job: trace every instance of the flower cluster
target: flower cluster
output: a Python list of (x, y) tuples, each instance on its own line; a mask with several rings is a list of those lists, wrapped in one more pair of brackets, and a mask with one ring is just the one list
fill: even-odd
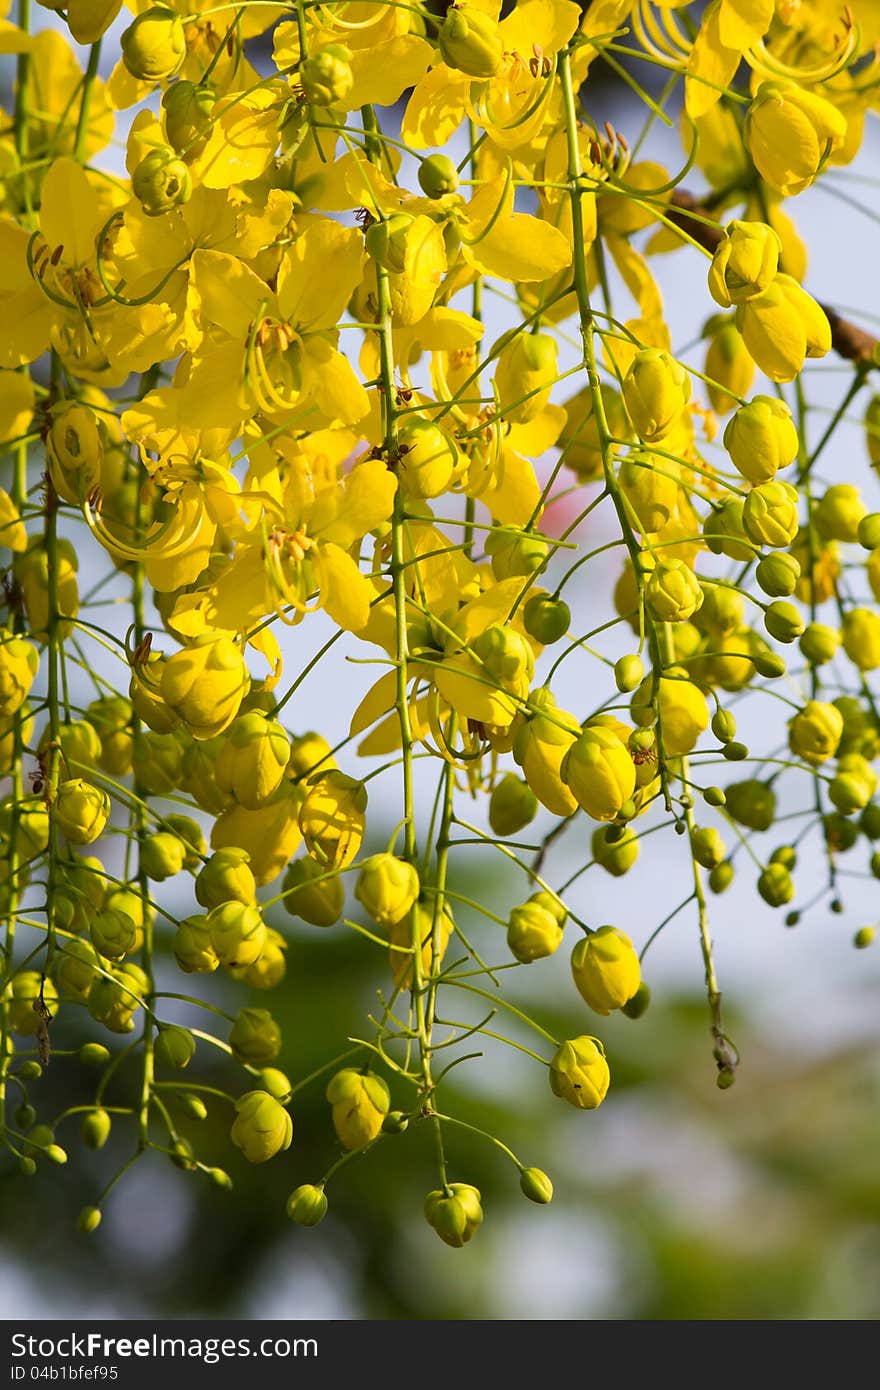
[[(296, 1186), (287, 1213), (305, 1227), (323, 1219), (326, 1181), (353, 1156), (419, 1123), (435, 1130), (439, 1169), (424, 1216), (447, 1245), (469, 1243), (484, 1220), (479, 1190), (453, 1178), (456, 1116), (444, 1111), (442, 1052), (489, 1030), (464, 1014), (473, 994), (507, 1007), (494, 965), (530, 966), (571, 944), (572, 996), (588, 1010), (581, 1035), (561, 1040), (515, 1007), (556, 1098), (588, 1112), (603, 1103), (613, 1074), (590, 1015), (642, 1017), (650, 1001), (638, 951), (657, 935), (620, 891), (620, 926), (593, 922), (579, 895), (587, 870), (623, 878), (638, 861), (643, 836), (666, 829), (693, 872), (685, 908), (695, 913), (719, 1086), (733, 1083), (738, 1055), (724, 1028), (707, 908), (750, 857), (757, 894), (773, 908), (792, 904), (799, 842), (820, 837), (835, 911), (839, 855), (880, 837), (880, 717), (869, 677), (880, 665), (880, 519), (853, 484), (822, 478), (832, 439), (880, 361), (869, 335), (822, 307), (805, 288), (806, 254), (787, 202), (856, 156), (880, 86), (877, 17), (870, 4), (720, 0), (706, 8), (675, 0), (516, 0), (471, 0), (445, 9), (368, 0), (130, 5), (112, 71), (98, 75), (120, 5), (71, 0), (52, 28), (2, 22), (3, 51), (16, 55), (15, 109), (0, 118), (0, 450), (9, 466), (0, 500), (5, 609), (0, 641), (1, 891), (6, 930), (0, 1012), (0, 1135), (24, 1172), (66, 1158), (60, 1139), (74, 1116), (89, 1149), (119, 1138), (123, 1167), (151, 1150), (229, 1187), (227, 1171), (202, 1162), (185, 1123), (227, 1103), (233, 1148), (256, 1165), (296, 1148), (292, 1111), (299, 1086), (322, 1085), (341, 1154), (321, 1180)], [(382, 1002), (365, 1035), (311, 1077), (289, 1079), (280, 1026), (258, 999), (281, 983), (293, 924), (358, 933), (375, 962)], [(350, 654), (381, 672), (366, 691), (340, 691), (321, 730), (291, 730), (317, 612)], [(521, 898), (504, 915), (453, 890), (457, 841), (499, 851), (522, 875)], [(704, 357), (674, 350), (652, 262), (675, 251), (702, 308)], [(664, 103), (679, 101), (686, 164), (674, 173), (637, 153), (660, 108), (638, 82), (645, 64), (669, 73)], [(94, 1102), (38, 1123), (39, 1076), (51, 1065), (97, 1068)], [(829, 425), (815, 438), (801, 371), (834, 350), (843, 358), (847, 392)], [(786, 707), (786, 747), (747, 747), (731, 707), (755, 691)], [(179, 1078), (213, 1040), (245, 1079), (238, 1095)], [(637, 121), (629, 138), (605, 122), (600, 70), (626, 76)], [(555, 886), (544, 859), (569, 825), (585, 845), (576, 874)], [(797, 837), (764, 854), (752, 839), (777, 823), (780, 787), (796, 795)], [(490, 1135), (515, 1164), (529, 1200), (550, 1202), (551, 1180)], [(870, 463), (880, 466), (880, 395), (864, 413)], [(181, 977), (223, 973), (223, 993), (183, 995)], [(610, 555), (616, 566), (612, 619), (595, 621)], [(398, 824), (385, 850), (375, 846), (383, 792)], [(578, 708), (562, 708), (559, 682), (580, 662)], [(723, 789), (705, 774), (726, 762), (746, 765)], [(415, 766), (435, 770), (433, 800), (416, 793)], [(84, 1232), (99, 1225), (103, 1193), (79, 1217)], [(220, 1014), (229, 1025), (220, 1039), (196, 1026)], [(681, 187), (689, 171), (706, 182), (700, 199)], [(593, 523), (614, 539), (590, 548)]]

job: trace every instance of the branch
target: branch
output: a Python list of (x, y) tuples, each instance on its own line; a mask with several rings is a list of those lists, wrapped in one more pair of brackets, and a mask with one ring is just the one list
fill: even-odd
[[(669, 220), (713, 254), (723, 236), (723, 230), (710, 211), (695, 197), (685, 189), (677, 189), (672, 193), (668, 214)], [(827, 305), (821, 305), (831, 327), (833, 349), (839, 355), (864, 370), (880, 366), (880, 340), (843, 317)]]

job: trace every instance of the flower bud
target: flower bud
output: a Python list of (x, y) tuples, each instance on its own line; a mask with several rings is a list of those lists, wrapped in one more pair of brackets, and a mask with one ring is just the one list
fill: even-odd
[(681, 559), (659, 560), (650, 575), (646, 588), (646, 600), (653, 616), (661, 622), (683, 622), (691, 618), (703, 602), (703, 590), (693, 570)]
[(510, 423), (527, 423), (538, 417), (549, 402), (550, 392), (557, 375), (557, 345), (554, 337), (544, 333), (526, 333), (521, 330), (509, 335), (497, 358), (494, 380), (499, 403), (499, 411)]
[(786, 198), (801, 192), (811, 184), (833, 153), (842, 146), (847, 134), (847, 119), (838, 107), (824, 97), (792, 81), (776, 79), (762, 82), (747, 111), (743, 131), (744, 142), (762, 179)]
[(389, 853), (375, 854), (363, 862), (355, 887), (355, 896), (372, 918), (381, 925), (391, 926), (405, 918), (419, 897), (420, 885), (418, 872), (413, 865)]
[(101, 1222), (102, 1214), (99, 1208), (94, 1206), (85, 1206), (79, 1213), (76, 1224), (78, 1233), (83, 1235), (92, 1234), (97, 1229)]
[(550, 1064), (549, 1079), (553, 1093), (577, 1108), (591, 1110), (599, 1106), (606, 1095), (610, 1081), (610, 1074), (603, 1047), (598, 1039), (588, 1036), (580, 1036), (574, 1039), (563, 1042), (557, 1050)]
[[(671, 667), (661, 679), (658, 699), (664, 750), (667, 756), (675, 757), (687, 754), (694, 748), (700, 736), (709, 726), (709, 709), (702, 691), (686, 678), (685, 668)], [(634, 722), (642, 727), (654, 723), (653, 691), (655, 678), (650, 674), (633, 695), (630, 708)]]
[(714, 253), (708, 276), (709, 291), (717, 303), (725, 308), (738, 304), (766, 290), (775, 277), (782, 248), (781, 240), (775, 230), (765, 223), (734, 220), (728, 224)]
[(760, 875), (757, 881), (758, 892), (764, 901), (770, 906), (776, 908), (783, 906), (792, 900), (794, 893), (794, 886), (789, 871), (780, 863), (770, 863)]
[(441, 56), (447, 66), (477, 78), (490, 78), (495, 76), (502, 67), (504, 50), (498, 22), (482, 11), (469, 5), (453, 5), (447, 12), (437, 36)]
[(778, 600), (770, 604), (765, 612), (764, 623), (768, 633), (782, 643), (790, 643), (796, 640), (804, 631), (804, 622), (802, 614), (793, 604)]
[(483, 1220), (480, 1191), (476, 1188), (464, 1183), (451, 1183), (444, 1188), (431, 1191), (425, 1199), (424, 1209), (426, 1220), (445, 1243), (455, 1248), (460, 1248), (470, 1241)]
[(58, 788), (55, 806), (55, 823), (70, 843), (84, 845), (93, 843), (104, 831), (110, 812), (110, 799), (104, 791), (79, 778), (63, 781)]
[(29, 970), (19, 970), (7, 984), (4, 994), (10, 1026), (13, 1032), (26, 1036), (35, 1036), (39, 1030), (41, 1017), (40, 999), (50, 1012), (50, 1017), (57, 1013), (58, 993), (52, 981), (43, 977), (39, 971)]
[(553, 1192), (553, 1186), (548, 1174), (535, 1167), (521, 1169), (520, 1180), (520, 1188), (524, 1195), (530, 1200), (538, 1204), (547, 1204), (552, 1200)]
[(711, 728), (714, 735), (721, 743), (729, 743), (735, 738), (737, 727), (735, 716), (730, 711), (718, 708), (712, 718)]
[(362, 1147), (377, 1137), (382, 1127), (382, 1122), (390, 1107), (390, 1093), (384, 1080), (375, 1074), (348, 1068), (335, 1074), (326, 1088), (326, 1098), (332, 1108), (333, 1123), (338, 1138), (347, 1150), (354, 1150)]
[(575, 984), (584, 1001), (597, 1013), (607, 1016), (613, 1009), (620, 1008), (636, 991), (640, 982), (640, 967), (638, 957), (628, 936), (611, 926), (603, 926), (578, 942), (572, 953), (571, 968)]
[(95, 949), (100, 955), (112, 960), (121, 959), (136, 947), (138, 933), (135, 922), (124, 912), (110, 908), (101, 912), (95, 917), (90, 926), (90, 937)]
[(111, 1058), (111, 1053), (103, 1044), (93, 1043), (86, 1043), (79, 1049), (78, 1058), (84, 1065), (97, 1066), (104, 1066)]
[(209, 140), (212, 128), (212, 114), (217, 101), (216, 95), (208, 86), (180, 80), (165, 90), (162, 99), (165, 133), (169, 144), (185, 162), (190, 163), (203, 152)]
[(872, 841), (880, 839), (880, 805), (872, 801), (864, 810), (860, 818), (859, 825), (863, 833)]
[(216, 762), (216, 775), (218, 786), (246, 808), (257, 809), (271, 797), (280, 785), (287, 767), (290, 749), (289, 739), (281, 724), (256, 710), (237, 716), (226, 732)]
[(567, 602), (558, 598), (552, 598), (545, 594), (534, 594), (525, 604), (523, 610), (523, 622), (526, 633), (542, 645), (551, 645), (560, 640), (569, 630), (571, 619), (571, 612)]
[(289, 1218), (299, 1225), (307, 1227), (315, 1227), (324, 1217), (328, 1208), (328, 1200), (322, 1187), (310, 1184), (304, 1184), (292, 1191), (287, 1200), (286, 1211)]
[(341, 879), (336, 873), (319, 864), (308, 855), (291, 863), (283, 881), (283, 905), (289, 913), (317, 927), (330, 927), (340, 919), (345, 900), (345, 890)]
[(459, 184), (458, 170), (454, 162), (449, 156), (442, 154), (435, 154), (421, 160), (418, 170), (418, 181), (427, 198), (438, 199), (457, 191)]
[(312, 783), (298, 813), (298, 824), (309, 852), (316, 861), (328, 870), (336, 870), (346, 867), (357, 855), (364, 834), (367, 793), (363, 783), (337, 770), (320, 774)]
[(133, 743), (132, 725), (133, 711), (131, 702), (123, 696), (107, 696), (93, 701), (86, 710), (86, 717), (94, 728), (100, 741), (98, 764), (102, 769), (114, 776), (123, 776), (131, 770)]
[(533, 820), (537, 812), (538, 800), (529, 785), (514, 773), (508, 771), (495, 785), (489, 799), (488, 815), (490, 827), (497, 836), (505, 838), (515, 835)]
[(123, 62), (131, 75), (141, 81), (157, 82), (173, 76), (182, 65), (186, 55), (185, 31), (181, 17), (174, 9), (158, 4), (140, 13), (129, 27), (123, 31), (120, 39)]
[(755, 779), (749, 779), (742, 782), (729, 784), (725, 789), (726, 807), (732, 818), (740, 824), (759, 832), (768, 830), (775, 820), (776, 804), (776, 796), (770, 786)]
[(636, 782), (635, 769), (628, 749), (616, 734), (601, 726), (588, 726), (565, 754), (560, 769), (562, 779), (572, 792), (581, 808), (595, 820), (612, 820), (617, 817), (623, 805), (633, 794)]
[(529, 701), (531, 713), (521, 724), (514, 737), (513, 757), (523, 771), (528, 785), (542, 804), (555, 815), (568, 816), (576, 809), (577, 803), (571, 791), (564, 784), (560, 771), (563, 758), (580, 733), (580, 725), (573, 715), (558, 708), (550, 687), (542, 687), (532, 692)]
[(65, 943), (56, 970), (57, 982), (62, 994), (83, 1003), (87, 1000), (91, 987), (98, 975), (101, 962), (97, 953), (90, 942), (75, 940)]
[(644, 666), (641, 660), (637, 655), (629, 654), (618, 659), (614, 667), (614, 675), (617, 688), (621, 693), (629, 693), (635, 690), (645, 677)]
[(632, 868), (639, 856), (640, 848), (638, 840), (630, 829), (626, 828), (622, 836), (612, 842), (607, 839), (607, 827), (598, 826), (593, 833), (591, 840), (592, 859), (613, 877), (622, 877)]
[(550, 551), (545, 537), (530, 531), (524, 532), (511, 527), (499, 527), (490, 532), (485, 543), (486, 552), (491, 558), (493, 575), (500, 580), (520, 576), (526, 577), (536, 572), (547, 558)]
[(650, 1005), (651, 993), (649, 986), (642, 980), (635, 993), (621, 1008), (621, 1012), (630, 1019), (636, 1020), (644, 1015)]
[(623, 399), (631, 421), (640, 438), (649, 443), (656, 442), (669, 432), (690, 398), (690, 379), (685, 369), (666, 352), (655, 348), (643, 348), (636, 354), (623, 382)]
[(681, 468), (676, 460), (656, 455), (645, 449), (633, 449), (623, 461), (618, 474), (619, 487), (634, 516), (638, 530), (644, 534), (660, 532), (675, 515), (681, 494)]
[(333, 758), (330, 745), (324, 737), (313, 730), (303, 735), (295, 736), (291, 739), (289, 759), (287, 771), (289, 775), (297, 777), (308, 777), (318, 771), (326, 772), (337, 768)]
[(737, 410), (725, 428), (723, 442), (736, 469), (749, 483), (756, 484), (772, 481), (778, 469), (787, 467), (796, 459), (799, 446), (798, 433), (787, 404), (777, 398), (759, 395)]
[(255, 989), (264, 990), (274, 989), (284, 978), (286, 973), (286, 957), (287, 943), (281, 933), (267, 927), (265, 945), (256, 961), (247, 966), (226, 968), (231, 977)]
[(876, 935), (876, 929), (872, 926), (861, 927), (855, 934), (853, 941), (854, 946), (858, 949), (864, 949), (871, 945)]
[(849, 753), (839, 758), (836, 773), (829, 786), (829, 797), (839, 812), (844, 815), (851, 815), (866, 808), (877, 790), (878, 777), (870, 763), (859, 753)]
[(733, 496), (710, 511), (703, 524), (703, 536), (710, 551), (715, 554), (723, 554), (739, 562), (751, 561), (754, 557), (754, 546), (748, 542), (743, 522), (744, 500)]
[(859, 525), (868, 512), (858, 488), (849, 484), (834, 484), (828, 488), (813, 509), (813, 518), (823, 539), (854, 543), (859, 537)]
[(354, 85), (354, 76), (351, 66), (352, 52), (343, 44), (331, 43), (308, 57), (300, 66), (298, 77), (307, 101), (311, 105), (321, 107), (343, 102)]
[(132, 192), (139, 201), (144, 212), (150, 216), (158, 216), (188, 201), (192, 193), (192, 180), (186, 164), (170, 147), (158, 147), (152, 149), (138, 164), (132, 173)]
[(195, 880), (194, 889), (197, 901), (208, 910), (234, 900), (248, 905), (256, 902), (256, 883), (249, 865), (249, 854), (244, 850), (232, 845), (215, 851), (202, 867)]
[(811, 700), (789, 723), (789, 745), (793, 753), (814, 765), (819, 765), (836, 753), (843, 732), (844, 722), (840, 711), (832, 704)]
[(714, 894), (719, 895), (726, 891), (734, 880), (734, 869), (730, 861), (725, 861), (713, 868), (709, 874), (708, 880), (709, 888)]
[(195, 1054), (196, 1048), (195, 1038), (189, 1029), (176, 1025), (161, 1026), (154, 1042), (154, 1053), (157, 1061), (164, 1065), (178, 1069), (185, 1069)]
[(151, 987), (149, 979), (142, 969), (133, 962), (126, 962), (120, 967), (112, 971), (110, 978), (103, 974), (94, 980), (88, 995), (87, 1004), (89, 1014), (112, 1032), (122, 1034), (131, 1032), (134, 1028), (134, 1016)]
[(162, 830), (153, 835), (145, 837), (141, 843), (140, 866), (147, 877), (156, 882), (162, 882), (180, 873), (184, 866), (186, 851), (182, 841), (176, 836)]
[(20, 710), (30, 691), (39, 667), (39, 655), (37, 649), (29, 642), (6, 630), (0, 629), (0, 718), (9, 719)]
[(715, 868), (724, 861), (727, 851), (723, 840), (718, 830), (713, 827), (704, 827), (695, 829), (691, 837), (691, 845), (694, 858), (699, 865), (710, 870)]
[(208, 915), (208, 927), (211, 943), (221, 965), (238, 967), (253, 964), (261, 954), (266, 942), (266, 929), (258, 907), (234, 901), (228, 901), (213, 909)]
[(161, 696), (186, 726), (192, 737), (197, 740), (210, 739), (229, 727), (237, 715), (240, 705), (250, 686), (250, 680), (241, 648), (229, 638), (207, 633), (195, 639), (190, 647), (175, 654), (165, 664), (161, 679)]
[(96, 415), (92, 410), (76, 401), (64, 401), (52, 409), (51, 424), (46, 441), (47, 460), (51, 479), (57, 493), (65, 501), (79, 506), (101, 481), (101, 470), (104, 452)]
[(844, 615), (842, 626), (842, 643), (847, 656), (861, 672), (871, 671), (880, 666), (880, 616), (872, 609), (860, 607), (852, 609)]
[(805, 358), (824, 357), (831, 348), (831, 329), (823, 308), (791, 277), (780, 272), (767, 290), (742, 304), (737, 309), (736, 324), (743, 337), (746, 347), (760, 369), (774, 382), (793, 381), (803, 366)]
[(172, 733), (161, 734), (151, 731), (137, 735), (133, 748), (132, 763), (135, 778), (142, 791), (154, 796), (164, 796), (176, 789), (181, 779), (183, 753), (180, 740)]
[[(413, 225), (414, 218), (400, 211), (371, 224), (365, 233), (365, 247), (370, 257), (391, 274), (403, 274), (406, 266), (407, 236)], [(414, 417), (410, 424), (418, 423)], [(425, 424), (430, 422), (418, 421)]]
[(820, 666), (832, 660), (840, 646), (840, 635), (838, 631), (824, 624), (810, 623), (805, 629), (799, 641), (799, 649), (807, 661), (812, 666)]
[(743, 507), (743, 523), (748, 536), (758, 544), (779, 548), (790, 545), (798, 532), (798, 495), (796, 489), (787, 483), (775, 480), (757, 485), (749, 492)]
[(737, 404), (737, 399), (747, 395), (752, 386), (755, 370), (755, 364), (746, 348), (741, 335), (733, 322), (725, 321), (709, 338), (704, 367), (705, 374), (708, 379), (707, 389), (711, 406), (720, 416), (729, 413)]
[(106, 1143), (111, 1131), (111, 1116), (106, 1110), (99, 1108), (89, 1112), (83, 1117), (80, 1127), (80, 1134), (82, 1141), (87, 1148), (93, 1151), (101, 1150)]
[(786, 597), (794, 593), (801, 571), (797, 559), (790, 554), (773, 554), (762, 558), (756, 568), (756, 579), (764, 593), (772, 597)]
[(880, 462), (880, 394), (873, 396), (866, 407), (865, 420), (866, 441), (870, 462), (876, 467)]
[(240, 1010), (230, 1032), (228, 1040), (234, 1055), (239, 1062), (264, 1067), (276, 1059), (281, 1047), (281, 1030), (269, 1011), (261, 1008), (245, 1008)]
[(564, 908), (561, 918), (546, 900), (551, 896), (545, 892), (531, 896), (527, 902), (512, 909), (508, 918), (507, 944), (515, 958), (522, 963), (529, 963), (553, 954), (562, 943), (565, 917)]
[(248, 1161), (255, 1164), (267, 1161), (290, 1146), (293, 1134), (293, 1125), (290, 1115), (274, 1098), (264, 1091), (254, 1090), (244, 1094), (235, 1102), (236, 1116), (231, 1133), (232, 1142), (240, 1149)]

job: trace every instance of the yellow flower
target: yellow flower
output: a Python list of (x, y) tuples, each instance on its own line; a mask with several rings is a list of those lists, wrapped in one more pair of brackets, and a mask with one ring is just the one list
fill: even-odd
[(646, 442), (657, 442), (671, 431), (690, 396), (690, 379), (683, 367), (666, 352), (655, 348), (642, 348), (636, 354), (623, 382), (623, 400), (637, 434)]
[(843, 715), (834, 705), (812, 699), (791, 721), (789, 727), (789, 743), (791, 751), (813, 765), (819, 765), (834, 755), (837, 750), (844, 727)]
[(635, 790), (635, 768), (629, 750), (616, 733), (600, 726), (588, 726), (565, 754), (560, 769), (562, 778), (575, 797), (578, 803), (593, 819), (605, 821), (615, 819)]
[(743, 477), (753, 484), (771, 481), (778, 470), (791, 464), (797, 456), (799, 445), (798, 433), (788, 406), (778, 398), (759, 395), (738, 409), (725, 428), (723, 441), (734, 465)]
[(581, 1036), (562, 1043), (551, 1060), (549, 1079), (553, 1093), (579, 1109), (593, 1110), (599, 1106), (606, 1095), (610, 1081), (610, 1073), (603, 1048), (599, 1040), (588, 1036)]
[(327, 870), (337, 870), (348, 865), (357, 855), (364, 834), (367, 793), (363, 783), (337, 770), (317, 774), (311, 781), (299, 813), (299, 826), (310, 854)]
[(359, 1071), (349, 1068), (336, 1073), (327, 1086), (326, 1097), (332, 1108), (333, 1125), (340, 1141), (347, 1150), (359, 1149), (378, 1136), (390, 1104), (390, 1093), (384, 1080), (373, 1073)]
[(834, 152), (843, 144), (847, 130), (847, 121), (841, 110), (827, 99), (792, 82), (782, 80), (762, 83), (747, 112), (744, 131), (746, 145), (761, 176), (769, 185), (787, 197), (801, 192), (811, 184)]
[(709, 288), (713, 298), (724, 308), (743, 302), (767, 289), (777, 273), (782, 244), (778, 235), (767, 223), (735, 220), (728, 224), (713, 257), (709, 272)]
[(628, 936), (611, 926), (603, 926), (578, 942), (573, 951), (571, 961), (572, 973), (577, 989), (587, 1004), (599, 1014), (608, 1015), (613, 1009), (620, 1008), (637, 992), (641, 979), (639, 959)]
[(239, 1097), (235, 1104), (236, 1116), (231, 1133), (232, 1142), (239, 1148), (249, 1162), (260, 1163), (269, 1160), (279, 1152), (286, 1150), (292, 1142), (293, 1128), (291, 1117), (281, 1104), (265, 1091), (253, 1090)]
[(165, 664), (161, 679), (161, 696), (196, 740), (213, 738), (231, 725), (250, 686), (250, 679), (241, 649), (227, 637), (206, 633), (194, 640), (192, 646), (172, 656)]
[(778, 273), (768, 289), (737, 307), (736, 323), (748, 350), (760, 369), (774, 382), (793, 381), (803, 366), (805, 359), (825, 356), (831, 347), (831, 329), (824, 311), (790, 276)]

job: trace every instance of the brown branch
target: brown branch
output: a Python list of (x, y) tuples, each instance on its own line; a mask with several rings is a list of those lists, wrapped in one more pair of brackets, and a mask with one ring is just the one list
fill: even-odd
[[(723, 235), (722, 228), (700, 201), (685, 189), (677, 189), (672, 192), (668, 213), (669, 220), (707, 250), (714, 253)], [(864, 370), (880, 366), (880, 340), (843, 317), (827, 305), (821, 305), (830, 324), (832, 336), (832, 347), (837, 354)]]

